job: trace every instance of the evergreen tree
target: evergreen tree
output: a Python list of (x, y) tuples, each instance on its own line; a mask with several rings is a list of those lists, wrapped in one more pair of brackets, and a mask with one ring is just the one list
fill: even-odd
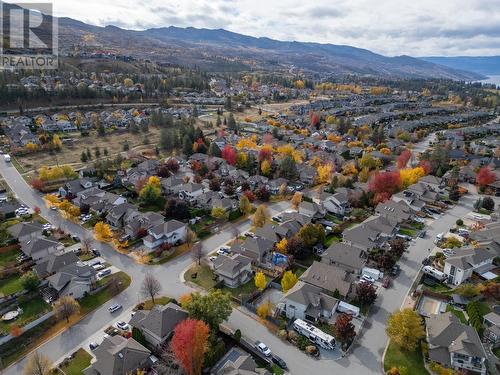
[(183, 139), (183, 143), (182, 148), (183, 152), (186, 156), (190, 156), (193, 152), (192, 142), (189, 136), (187, 135), (185, 135)]

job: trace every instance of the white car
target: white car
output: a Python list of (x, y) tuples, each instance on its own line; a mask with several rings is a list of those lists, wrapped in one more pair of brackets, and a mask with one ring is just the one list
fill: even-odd
[(99, 271), (105, 268), (106, 268), (106, 266), (102, 264), (96, 264), (91, 267), (93, 267), (95, 271)]
[(372, 277), (368, 275), (365, 274), (361, 276), (360, 281), (364, 282), (373, 283), (375, 282), (375, 279)]
[(115, 312), (123, 307), (121, 306), (123, 305), (118, 304), (114, 304), (108, 308), (108, 311), (111, 313)]
[(125, 331), (129, 330), (130, 326), (126, 322), (122, 321), (118, 321), (116, 324), (116, 327), (122, 330), (126, 330)]
[(255, 348), (267, 357), (270, 357), (272, 353), (270, 349), (263, 343), (259, 341), (256, 341), (254, 347), (255, 345)]
[(55, 206), (51, 206), (50, 209), (54, 211), (57, 211), (58, 208)]
[(230, 252), (228, 247), (226, 251), (226, 248), (221, 248), (216, 251), (218, 255), (228, 255)]
[(217, 256), (210, 256), (209, 259), (212, 263), (213, 262), (217, 259)]

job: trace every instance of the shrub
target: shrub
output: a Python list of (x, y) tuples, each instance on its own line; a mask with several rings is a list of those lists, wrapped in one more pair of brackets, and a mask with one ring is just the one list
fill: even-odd
[(456, 225), (461, 226), (465, 225), (464, 224), (462, 219), (458, 219), (456, 222)]
[(241, 339), (241, 333), (240, 329), (238, 329), (234, 332), (233, 337), (238, 343)]

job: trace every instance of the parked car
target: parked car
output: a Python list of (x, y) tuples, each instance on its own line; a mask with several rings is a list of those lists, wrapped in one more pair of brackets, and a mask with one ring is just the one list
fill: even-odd
[(361, 276), (360, 281), (363, 282), (374, 283), (375, 281), (376, 280), (372, 277), (368, 275), (365, 274)]
[(454, 256), (456, 254), (453, 250), (447, 249), (445, 249), (441, 252), (443, 252), (444, 256), (448, 258), (449, 257)]
[(108, 309), (109, 312), (111, 313), (115, 312), (123, 307), (121, 306), (123, 305), (118, 304), (115, 304), (111, 305)]
[(423, 230), (419, 232), (418, 237), (423, 238), (426, 236), (426, 230)]
[(106, 270), (101, 271), (96, 275), (101, 278), (110, 274), (111, 274), (111, 269), (107, 268), (109, 269), (104, 269)]
[(116, 327), (122, 330), (129, 330), (130, 326), (126, 322), (122, 321), (118, 321), (116, 324)]
[(210, 256), (209, 259), (212, 263), (213, 262), (217, 259), (217, 256)]
[(57, 211), (58, 208), (56, 206), (52, 206), (51, 205), (50, 210)]
[(99, 271), (107, 267), (104, 266), (106, 265), (100, 264), (96, 264), (92, 266), (95, 269), (93, 270)]
[(386, 276), (382, 281), (382, 286), (385, 288), (389, 288), (391, 281), (390, 277), (388, 277)]
[(92, 252), (95, 256), (99, 256), (101, 255), (100, 251), (94, 248), (93, 250), (92, 248)]
[(273, 355), (272, 358), (272, 362), (274, 363), (284, 370), (287, 370), (287, 365), (285, 361), (276, 355)]
[(391, 275), (395, 277), (399, 274), (400, 270), (400, 266), (398, 265), (394, 265), (391, 270)]
[(282, 222), (282, 218), (279, 216), (273, 216), (272, 219), (274, 221), (280, 223)]
[(271, 356), (272, 353), (270, 349), (263, 343), (259, 341), (256, 341), (254, 345), (255, 348), (267, 357)]
[(115, 304), (108, 307), (108, 309), (110, 313), (114, 313), (116, 311), (120, 310), (122, 307), (123, 306), (117, 303), (115, 303)]
[(247, 238), (248, 237), (254, 238), (255, 236), (255, 234), (251, 232), (247, 232), (244, 234)]
[(92, 351), (96, 349), (96, 348), (100, 345), (95, 342), (90, 342), (89, 345), (90, 350), (92, 350)]

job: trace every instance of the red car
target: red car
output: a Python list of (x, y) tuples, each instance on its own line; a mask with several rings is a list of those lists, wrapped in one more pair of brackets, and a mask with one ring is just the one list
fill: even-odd
[(385, 288), (389, 288), (391, 280), (389, 277), (385, 277), (382, 281), (382, 286)]

